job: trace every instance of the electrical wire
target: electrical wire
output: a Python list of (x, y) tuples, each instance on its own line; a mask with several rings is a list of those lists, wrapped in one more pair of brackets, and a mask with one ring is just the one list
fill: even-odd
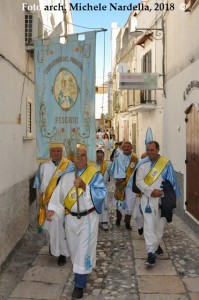
[(0, 57), (7, 62), (15, 69), (19, 72), (24, 76), (26, 76), (26, 78), (32, 82), (33, 84), (34, 82), (34, 81), (26, 75), (27, 74), (22, 71), (12, 62), (3, 55), (0, 53)]
[(105, 29), (103, 28), (97, 28), (87, 27), (79, 25), (72, 23), (71, 23), (67, 21), (67, 23), (76, 27), (78, 27), (86, 29), (96, 30)]
[[(98, 30), (107, 31), (107, 29), (101, 28), (97, 28), (87, 27), (83, 26), (68, 22), (69, 21), (64, 21), (64, 20), (60, 22), (56, 27), (63, 23), (64, 22), (65, 22), (76, 27), (85, 28), (83, 29)], [(52, 28), (52, 26), (51, 29), (47, 30), (49, 34), (50, 33), (52, 33), (55, 29), (56, 31), (56, 28)], [(37, 39), (38, 38), (43, 37), (45, 33), (43, 33), (43, 34), (33, 38), (33, 40)], [(42, 23), (42, 25), (47, 27), (47, 25), (46, 25)], [(51, 26), (48, 26), (49, 27)]]
[(22, 101), (23, 99), (24, 89), (26, 76), (25, 76), (27, 73), (28, 66), (29, 56), (29, 52), (28, 54), (26, 66), (24, 77), (22, 88), (21, 98), (20, 107), (19, 114), (21, 115)]

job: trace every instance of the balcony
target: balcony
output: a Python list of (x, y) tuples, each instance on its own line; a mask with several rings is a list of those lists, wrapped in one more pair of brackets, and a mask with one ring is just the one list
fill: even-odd
[(156, 109), (156, 100), (145, 100), (147, 101), (143, 101), (138, 104), (134, 105), (128, 105), (128, 111), (131, 112), (139, 113), (149, 111)]

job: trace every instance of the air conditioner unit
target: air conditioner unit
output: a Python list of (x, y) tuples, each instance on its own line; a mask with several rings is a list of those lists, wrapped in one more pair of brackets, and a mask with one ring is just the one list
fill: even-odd
[(34, 38), (38, 37), (38, 14), (36, 13), (29, 13), (29, 12), (25, 14), (25, 42), (26, 50), (33, 50), (34, 48)]

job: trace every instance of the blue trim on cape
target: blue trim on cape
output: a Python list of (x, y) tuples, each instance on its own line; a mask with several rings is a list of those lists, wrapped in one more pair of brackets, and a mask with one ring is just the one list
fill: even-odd
[[(167, 180), (170, 181), (173, 186), (174, 190), (176, 194), (176, 197), (180, 197), (181, 195), (179, 187), (176, 176), (174, 169), (170, 161), (169, 161), (162, 172), (161, 175), (163, 179), (163, 180)], [(151, 162), (151, 161), (149, 157), (146, 157), (138, 162), (136, 169), (142, 164), (147, 162)]]
[[(97, 213), (101, 214), (102, 210), (102, 205), (106, 196), (107, 192), (107, 189), (105, 184), (104, 179), (101, 173), (99, 172), (97, 172), (93, 177), (90, 183), (89, 184), (91, 196), (91, 199), (94, 205), (97, 212)], [(78, 175), (81, 175), (86, 168), (87, 166), (86, 167), (80, 170), (77, 171)]]

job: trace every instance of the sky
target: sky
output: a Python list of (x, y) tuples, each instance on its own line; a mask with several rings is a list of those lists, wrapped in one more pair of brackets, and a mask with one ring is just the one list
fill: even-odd
[[(71, 0), (71, 4), (80, 3), (85, 6), (88, 2), (92, 6), (101, 4), (107, 6), (107, 9), (104, 11), (72, 11), (73, 19), (73, 23), (80, 26), (85, 27), (89, 27), (87, 28), (82, 28), (74, 25), (74, 30), (76, 33), (81, 32), (89, 31), (89, 28), (102, 28), (108, 29), (105, 34), (105, 63), (104, 65), (104, 33), (102, 32), (97, 33), (96, 50), (96, 84), (100, 84), (103, 83), (103, 74), (105, 75), (104, 78), (107, 82), (107, 76), (111, 69), (111, 45), (110, 41), (111, 29), (111, 24), (115, 22), (117, 23), (119, 27), (123, 27), (125, 25), (128, 18), (131, 12), (130, 10), (128, 11), (110, 11), (110, 3), (121, 5), (128, 5), (131, 3), (134, 5), (139, 3), (141, 1), (135, 0), (117, 0), (113, 1), (103, 0), (99, 1), (95, 0)], [(105, 64), (105, 69), (105, 71), (103, 67)]]

